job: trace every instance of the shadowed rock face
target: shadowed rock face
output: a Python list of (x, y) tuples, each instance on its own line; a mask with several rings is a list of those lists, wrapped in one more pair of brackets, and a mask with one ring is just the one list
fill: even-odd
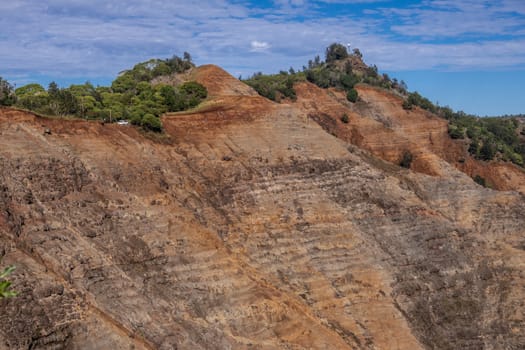
[[(333, 114), (334, 136), (326, 132), (329, 115), (316, 120), (324, 95), (311, 107), (301, 93), (297, 103), (276, 105), (235, 84), (228, 88), (214, 81), (214, 99), (199, 112), (163, 118), (167, 136), (160, 143), (145, 137), (132, 127), (42, 119), (26, 113), (7, 109), (0, 110), (0, 253), (3, 265), (17, 264), (12, 280), (19, 297), (0, 301), (0, 349), (311, 349), (516, 349), (525, 347), (524, 305), (525, 197), (517, 192), (499, 192), (479, 187), (450, 160), (416, 137), (404, 142), (419, 146), (421, 169), (435, 169), (435, 177), (404, 169), (374, 156), (381, 149), (363, 130), (361, 125), (375, 125), (381, 114), (367, 114), (371, 106), (336, 105), (351, 116), (349, 125), (341, 126)], [(218, 78), (224, 73), (209, 65), (197, 77), (206, 84), (206, 74)], [(383, 151), (385, 160), (396, 150), (392, 147)], [(439, 130), (439, 121), (431, 121), (433, 130)]]

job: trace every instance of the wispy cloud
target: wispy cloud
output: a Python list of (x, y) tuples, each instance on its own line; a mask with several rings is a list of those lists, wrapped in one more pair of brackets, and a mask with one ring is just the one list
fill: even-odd
[(426, 39), (460, 38), (466, 41), (470, 40), (474, 37), (488, 40), (497, 35), (514, 35), (516, 30), (525, 26), (524, 18), (513, 13), (520, 7), (510, 9), (509, 5), (501, 7), (501, 3), (495, 1), (471, 0), (458, 1), (442, 0), (426, 1), (418, 6), (400, 9), (393, 8), (384, 10), (384, 12), (395, 14), (398, 24), (391, 27), (394, 32), (402, 35), (420, 37)]
[(0, 75), (15, 77), (21, 81), (33, 75), (45, 75), (59, 77), (114, 77), (118, 71), (152, 57), (168, 57), (188, 50), (198, 64), (215, 63), (227, 68), (233, 75), (246, 75), (257, 71), (274, 72), (291, 66), (300, 67), (332, 42), (348, 43), (361, 49), (367, 61), (387, 70), (418, 69), (496, 69), (525, 67), (525, 4), (522, 0), (480, 1), (423, 0), (415, 5), (402, 5), (393, 1), (359, 0), (276, 0), (268, 7), (259, 2), (216, 0), (189, 1), (133, 0), (93, 0), (89, 2), (78, 0), (19, 0), (0, 3), (0, 44), (2, 51), (0, 58)]

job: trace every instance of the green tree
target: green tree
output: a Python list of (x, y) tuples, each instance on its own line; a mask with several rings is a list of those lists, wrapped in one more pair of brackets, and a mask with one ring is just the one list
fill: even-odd
[(80, 116), (83, 118), (96, 118), (97, 116), (97, 111), (100, 107), (100, 105), (96, 99), (92, 96), (81, 96), (78, 98), (79, 102), (79, 108)]
[(163, 76), (164, 76), (168, 75), (172, 73), (170, 68), (166, 63), (162, 61), (163, 62), (159, 62), (153, 70), (152, 73), (154, 77)]
[(207, 97), (207, 90), (204, 86), (199, 83), (192, 81), (183, 84), (179, 87), (179, 91), (183, 96), (186, 102), (185, 104), (186, 108), (192, 108), (198, 105), (201, 101)]
[(342, 74), (339, 80), (340, 85), (346, 90), (352, 89), (359, 81), (359, 78), (355, 75), (351, 73), (349, 74)]
[(495, 143), (491, 140), (486, 139), (483, 143), (479, 151), (481, 159), (486, 160), (492, 160), (496, 154), (497, 153), (497, 149)]
[(463, 139), (464, 137), (464, 128), (449, 124), (448, 128), (448, 132), (449, 136), (453, 139)]
[(152, 113), (146, 113), (142, 119), (142, 126), (146, 129), (151, 130), (156, 132), (160, 132), (162, 129), (162, 125), (159, 118), (155, 117)]
[(48, 86), (48, 90), (47, 91), (49, 95), (51, 98), (55, 98), (58, 94), (60, 89), (59, 88), (58, 84), (56, 82), (52, 81)]
[(332, 43), (326, 50), (326, 62), (328, 63), (332, 63), (335, 61), (347, 58), (348, 56), (347, 48), (343, 45), (338, 43)]
[(49, 103), (48, 93), (46, 91), (40, 84), (32, 83), (34, 84), (28, 84), (24, 86), (20, 87), (15, 90), (17, 97), (17, 105), (23, 108), (31, 110), (38, 111)]
[(413, 106), (412, 102), (408, 99), (407, 99), (405, 100), (404, 100), (402, 104), (402, 108), (406, 110), (411, 110)]
[(74, 115), (78, 113), (79, 107), (78, 100), (68, 88), (64, 89), (60, 89), (58, 96), (58, 99), (60, 107), (60, 115)]
[(15, 91), (17, 95), (18, 96), (33, 95), (37, 95), (45, 93), (46, 91), (42, 85), (35, 83), (31, 83), (18, 88)]
[(180, 99), (180, 96), (177, 96), (177, 94), (175, 90), (172, 86), (160, 84), (155, 88), (157, 92), (162, 98), (166, 106), (168, 111), (177, 111)]
[(137, 83), (133, 78), (134, 77), (130, 74), (124, 73), (116, 78), (111, 84), (111, 88), (114, 92), (121, 93), (134, 89)]
[(10, 106), (14, 104), (16, 101), (16, 96), (12, 85), (6, 80), (4, 80), (1, 76), (0, 79), (0, 105), (6, 106)]
[(48, 85), (48, 87), (47, 91), (49, 98), (49, 100), (48, 107), (46, 112), (54, 115), (58, 115), (60, 110), (59, 101), (59, 97), (58, 97), (60, 89), (59, 88), (57, 83), (53, 81)]

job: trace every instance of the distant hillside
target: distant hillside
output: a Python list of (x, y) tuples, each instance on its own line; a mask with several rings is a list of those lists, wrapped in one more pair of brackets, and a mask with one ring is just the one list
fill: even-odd
[[(60, 88), (53, 81), (47, 89), (37, 84), (30, 84), (14, 89), (8, 82), (0, 78), (0, 105), (14, 105), (43, 115), (103, 120), (109, 122), (124, 119), (147, 130), (162, 131), (162, 125), (159, 118), (163, 113), (187, 110), (195, 107), (207, 97), (207, 92), (203, 85), (195, 82), (194, 69), (190, 54), (185, 52), (182, 58), (175, 56), (169, 59), (154, 59), (135, 65), (132, 69), (121, 72), (110, 87), (95, 87), (88, 82), (82, 85), (72, 85), (67, 88)], [(474, 158), (485, 161), (496, 160), (511, 162), (521, 167), (525, 166), (525, 137), (522, 124), (523, 116), (511, 116), (482, 118), (453, 110), (446, 106), (438, 106), (416, 92), (408, 92), (406, 83), (380, 73), (375, 65), (369, 66), (363, 62), (360, 50), (356, 48), (349, 53), (343, 44), (334, 43), (326, 49), (324, 62), (318, 55), (297, 72), (293, 68), (269, 76), (258, 72), (243, 81), (262, 96), (277, 102), (297, 100), (296, 85), (306, 80), (322, 88), (334, 88), (344, 92), (348, 101), (354, 104), (359, 98), (356, 85), (363, 84), (379, 87), (397, 94), (403, 98), (403, 108), (410, 111), (416, 105), (447, 120), (450, 137), (465, 141), (469, 152)]]
[(397, 94), (403, 98), (403, 108), (411, 111), (415, 105), (449, 121), (449, 134), (454, 139), (464, 139), (468, 144), (469, 153), (477, 159), (488, 161), (494, 159), (511, 162), (519, 166), (524, 167), (525, 151), (525, 143), (522, 122), (523, 116), (511, 116), (483, 118), (454, 111), (449, 107), (437, 106), (417, 92), (408, 92), (406, 83), (390, 77), (386, 74), (380, 74), (376, 65), (370, 66), (364, 64), (360, 50), (355, 48), (351, 54), (344, 45), (334, 43), (327, 48), (323, 62), (318, 55), (299, 71), (290, 70), (271, 75), (257, 73), (243, 81), (252, 87), (261, 95), (277, 102), (288, 100), (295, 101), (297, 97), (295, 84), (306, 81), (310, 82), (322, 88), (335, 88), (345, 92), (347, 100), (355, 103), (359, 97), (355, 85), (364, 84), (382, 88)]

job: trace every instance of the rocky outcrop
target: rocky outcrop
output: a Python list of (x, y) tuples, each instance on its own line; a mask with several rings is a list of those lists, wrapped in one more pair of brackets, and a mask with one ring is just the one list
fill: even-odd
[[(433, 145), (422, 133), (403, 142), (420, 145), (415, 162), (436, 176), (404, 169), (374, 155), (381, 149), (380, 137), (373, 141), (365, 130), (378, 130), (389, 122), (365, 113), (373, 108), (362, 90), (363, 107), (348, 105), (335, 92), (312, 99), (300, 94), (296, 104), (275, 104), (252, 94), (232, 93), (240, 89), (217, 88), (213, 100), (192, 114), (168, 116), (162, 119), (167, 135), (159, 141), (127, 126), (47, 119), (10, 109), (0, 110), (0, 253), (3, 265), (14, 264), (18, 267), (12, 278), (19, 297), (0, 301), (0, 348), (13, 349), (128, 349), (516, 349), (525, 346), (523, 263), (525, 259), (525, 198), (519, 192), (499, 192), (481, 187), (447, 161), (440, 121), (428, 116)], [(416, 133), (390, 114), (389, 139), (401, 140), (401, 131), (408, 135)], [(402, 141), (383, 151), (384, 158), (392, 161)], [(350, 122), (341, 126), (335, 115), (349, 112)], [(442, 155), (424, 156), (433, 147), (444, 149)], [(333, 107), (323, 115), (326, 100)]]

